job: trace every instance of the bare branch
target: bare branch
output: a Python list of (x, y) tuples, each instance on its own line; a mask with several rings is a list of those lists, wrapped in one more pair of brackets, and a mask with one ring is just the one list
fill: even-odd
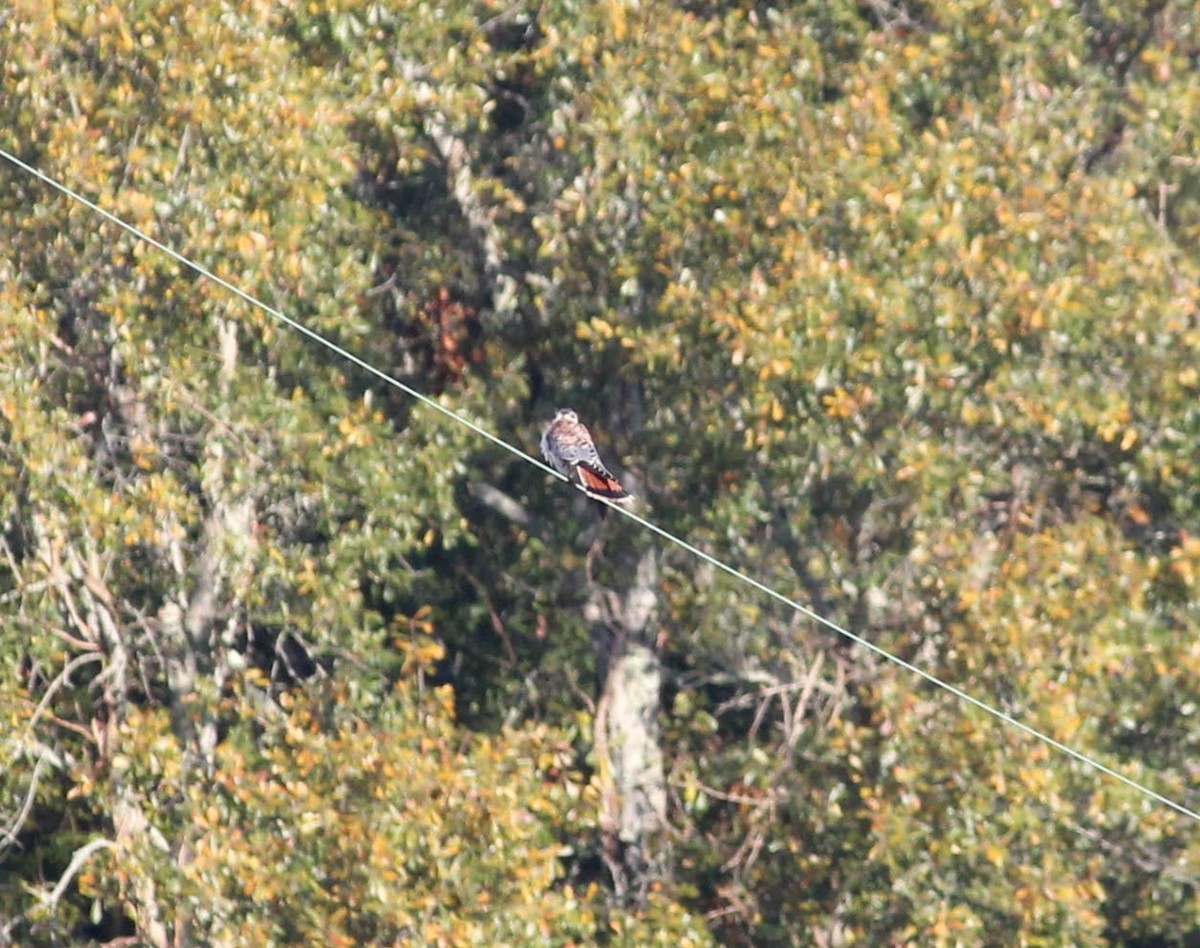
[(693, 777), (685, 780), (675, 779), (670, 780), (671, 785), (677, 788), (695, 787), (707, 796), (727, 802), (758, 808), (773, 805), (782, 792), (777, 789), (772, 789), (761, 797), (754, 797), (722, 791), (704, 784)]
[(417, 64), (397, 57), (397, 69), (412, 85), (417, 101), (422, 104), (421, 129), (440, 158), (446, 173), (447, 187), (479, 245), (485, 279), (491, 292), (493, 310), (503, 317), (515, 309), (518, 282), (506, 271), (506, 261), (500, 235), (491, 211), (479, 197), (475, 181), (476, 176), (466, 142), (454, 134), (444, 113), (432, 105), (437, 94), (428, 80), (428, 72)]
[(504, 646), (510, 663), (515, 666), (518, 661), (516, 652), (506, 628), (487, 591), (485, 584), (480, 580), (466, 567), (461, 567), (460, 572), (475, 589), (482, 601), (489, 615), (493, 630)]
[(38, 757), (22, 807), (6, 828), (4, 837), (0, 839), (0, 854), (16, 843), (16, 838), (30, 813), (43, 770), (50, 755), (43, 753)]
[(508, 494), (489, 484), (481, 482), (474, 482), (467, 485), (467, 492), (485, 505), (512, 522), (524, 528), (529, 528), (532, 524), (532, 519), (527, 509)]
[(47, 687), (24, 731), (20, 743), (24, 743), (32, 733), (42, 715), (46, 712), (47, 707), (60, 687), (69, 683), (70, 675), (77, 669), (86, 664), (102, 662), (102, 656), (95, 651), (84, 653), (73, 658), (51, 682)]
[[(95, 853), (103, 849), (120, 850), (118, 844), (112, 840), (102, 837), (90, 841), (75, 851), (67, 867), (52, 890), (48, 891), (36, 892), (41, 909), (53, 910), (85, 864)], [(8, 919), (0, 926), (0, 945), (11, 944), (12, 934), (15, 929), (28, 918), (29, 912), (22, 912)]]
[(94, 853), (102, 849), (118, 849), (117, 844), (111, 840), (102, 837), (93, 840), (76, 850), (67, 868), (50, 894), (44, 901), (48, 907), (53, 907), (62, 897), (78, 872), (86, 861)]

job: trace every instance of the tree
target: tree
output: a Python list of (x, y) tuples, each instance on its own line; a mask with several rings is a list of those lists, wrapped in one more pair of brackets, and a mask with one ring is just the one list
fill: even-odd
[[(184, 3), (17, 8), (0, 16), (2, 146), (430, 397), (529, 451), (556, 405), (574, 405), (629, 474), (649, 519), (884, 647), (1189, 806), (1193, 773), (1197, 551), (1197, 333), (1195, 12), (1185, 3), (870, 4), (383, 4), (352, 0), (330, 6)], [(975, 713), (614, 516), (599, 529), (583, 497), (296, 334), (5, 163), (0, 271), (0, 705), (9, 724), (0, 771), (0, 933), (14, 940), (576, 942), (776, 944), (931, 940), (1184, 941), (1195, 935), (1195, 843), (1187, 820)]]

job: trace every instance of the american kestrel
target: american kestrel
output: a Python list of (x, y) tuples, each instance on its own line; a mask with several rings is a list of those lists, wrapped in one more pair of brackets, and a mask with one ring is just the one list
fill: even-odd
[(622, 503), (633, 500), (632, 495), (625, 491), (601, 460), (589, 431), (578, 419), (576, 412), (570, 409), (559, 409), (541, 437), (541, 450), (546, 461), (572, 481), (577, 476), (586, 493), (592, 497)]

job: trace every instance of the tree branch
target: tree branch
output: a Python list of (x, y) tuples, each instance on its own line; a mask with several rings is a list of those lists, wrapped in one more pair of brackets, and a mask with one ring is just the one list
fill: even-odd
[(16, 843), (16, 838), (27, 818), (32, 807), (43, 769), (47, 761), (49, 755), (44, 752), (39, 756), (31, 778), (30, 785), (21, 808), (5, 830), (5, 835), (0, 841), (0, 854)]
[(506, 261), (499, 230), (490, 211), (479, 197), (467, 143), (453, 133), (444, 113), (431, 105), (436, 96), (434, 88), (425, 78), (426, 71), (416, 63), (398, 57), (396, 63), (399, 72), (412, 86), (416, 100), (421, 106), (421, 130), (439, 157), (446, 171), (447, 188), (476, 240), (481, 253), (485, 280), (491, 292), (493, 312), (505, 317), (515, 309), (517, 282), (506, 270)]
[(57, 904), (76, 875), (86, 861), (94, 853), (102, 849), (118, 849), (117, 844), (111, 840), (102, 837), (93, 840), (76, 850), (67, 868), (48, 897), (44, 899), (44, 904), (51, 908)]
[(32, 733), (37, 723), (57, 691), (63, 685), (69, 683), (69, 677), (73, 671), (85, 664), (102, 662), (102, 656), (94, 651), (79, 655), (72, 659), (52, 681), (47, 687), (30, 720), (27, 724), (20, 743), (24, 742)]

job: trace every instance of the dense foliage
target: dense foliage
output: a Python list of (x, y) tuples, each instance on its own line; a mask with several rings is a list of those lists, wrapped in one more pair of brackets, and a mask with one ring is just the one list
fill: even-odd
[[(0, 13), (0, 146), (348, 350), (531, 453), (555, 405), (576, 406), (655, 522), (914, 663), (1192, 809), (1200, 807), (1200, 140), (1200, 16), (1187, 0), (721, 3), (222, 0), (49, 4), (20, 0)], [(1186, 944), (1200, 939), (1200, 836), (1193, 821), (927, 685), (613, 514), (601, 523), (583, 498), (0, 159), (0, 942), (185, 944)]]

